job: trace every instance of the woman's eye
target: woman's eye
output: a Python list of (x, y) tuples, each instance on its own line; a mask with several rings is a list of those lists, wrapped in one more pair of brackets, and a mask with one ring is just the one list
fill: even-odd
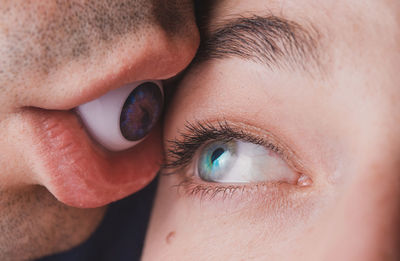
[(196, 175), (201, 179), (208, 182), (227, 183), (274, 182), (284, 182), (292, 184), (296, 184), (299, 178), (299, 174), (293, 171), (281, 157), (275, 152), (263, 146), (238, 140), (232, 140), (227, 142), (221, 141), (215, 141), (208, 144), (201, 150), (196, 163), (197, 167)]
[(147, 81), (128, 84), (120, 88), (111, 91), (99, 98), (79, 106), (77, 110), (88, 130), (95, 140), (111, 151), (117, 151), (127, 149), (133, 146), (145, 138), (145, 136), (149, 133), (156, 123), (162, 111), (163, 103), (163, 95), (161, 82), (157, 81)]

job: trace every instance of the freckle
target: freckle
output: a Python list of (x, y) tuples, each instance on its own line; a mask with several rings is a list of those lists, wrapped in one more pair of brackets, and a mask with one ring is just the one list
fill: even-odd
[(171, 233), (170, 231), (166, 237), (166, 242), (167, 244), (171, 244), (173, 240), (175, 237), (176, 233), (175, 231), (171, 231)]

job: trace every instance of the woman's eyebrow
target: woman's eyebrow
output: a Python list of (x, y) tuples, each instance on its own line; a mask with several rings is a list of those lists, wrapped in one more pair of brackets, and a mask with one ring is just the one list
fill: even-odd
[(282, 69), (301, 69), (308, 71), (312, 68), (316, 68), (321, 71), (320, 51), (319, 40), (322, 36), (317, 29), (310, 24), (307, 28), (297, 23), (273, 15), (267, 16), (254, 16), (248, 17), (242, 17), (228, 20), (214, 30), (205, 34), (194, 63), (200, 62), (211, 59), (219, 59), (236, 57), (262, 63), (266, 65), (271, 69), (277, 68)]

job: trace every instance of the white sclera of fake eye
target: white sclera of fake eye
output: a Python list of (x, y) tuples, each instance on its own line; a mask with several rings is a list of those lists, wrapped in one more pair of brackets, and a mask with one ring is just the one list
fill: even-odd
[(200, 179), (210, 182), (223, 183), (238, 183), (271, 182), (284, 182), (292, 184), (296, 184), (299, 177), (277, 153), (262, 146), (248, 142), (233, 140), (228, 142), (214, 141), (203, 148), (200, 154), (197, 164), (197, 173)]
[(163, 96), (162, 85), (160, 81), (143, 81), (128, 84), (107, 93), (97, 99), (81, 105), (77, 109), (77, 111), (92, 137), (99, 143), (109, 150), (116, 151), (127, 149), (142, 141), (155, 125), (162, 111), (163, 103)]

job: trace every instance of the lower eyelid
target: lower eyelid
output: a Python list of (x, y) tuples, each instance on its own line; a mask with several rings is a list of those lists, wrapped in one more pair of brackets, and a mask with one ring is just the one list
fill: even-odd
[(271, 213), (279, 213), (290, 209), (299, 207), (302, 203), (312, 199), (310, 187), (308, 186), (303, 187), (284, 183), (259, 183), (243, 185), (222, 185), (215, 183), (205, 183), (198, 180), (194, 177), (183, 177), (180, 175), (164, 177), (172, 180), (168, 182), (175, 193), (183, 200), (190, 200), (190, 204), (194, 203), (207, 208), (215, 209), (218, 213), (222, 210), (239, 211), (257, 208), (265, 212), (265, 215), (271, 215)]
[(176, 185), (172, 186), (177, 189), (177, 193), (182, 196), (188, 196), (204, 200), (224, 200), (229, 199), (242, 201), (244, 199), (246, 200), (258, 198), (266, 198), (287, 195), (294, 192), (300, 192), (302, 193), (309, 190), (312, 184), (312, 180), (306, 175), (299, 175), (299, 179), (303, 179), (301, 184), (291, 184), (284, 182), (263, 182), (243, 184), (224, 184), (212, 182), (206, 182), (195, 176), (188, 176), (184, 173), (179, 173), (178, 175), (174, 175)]

